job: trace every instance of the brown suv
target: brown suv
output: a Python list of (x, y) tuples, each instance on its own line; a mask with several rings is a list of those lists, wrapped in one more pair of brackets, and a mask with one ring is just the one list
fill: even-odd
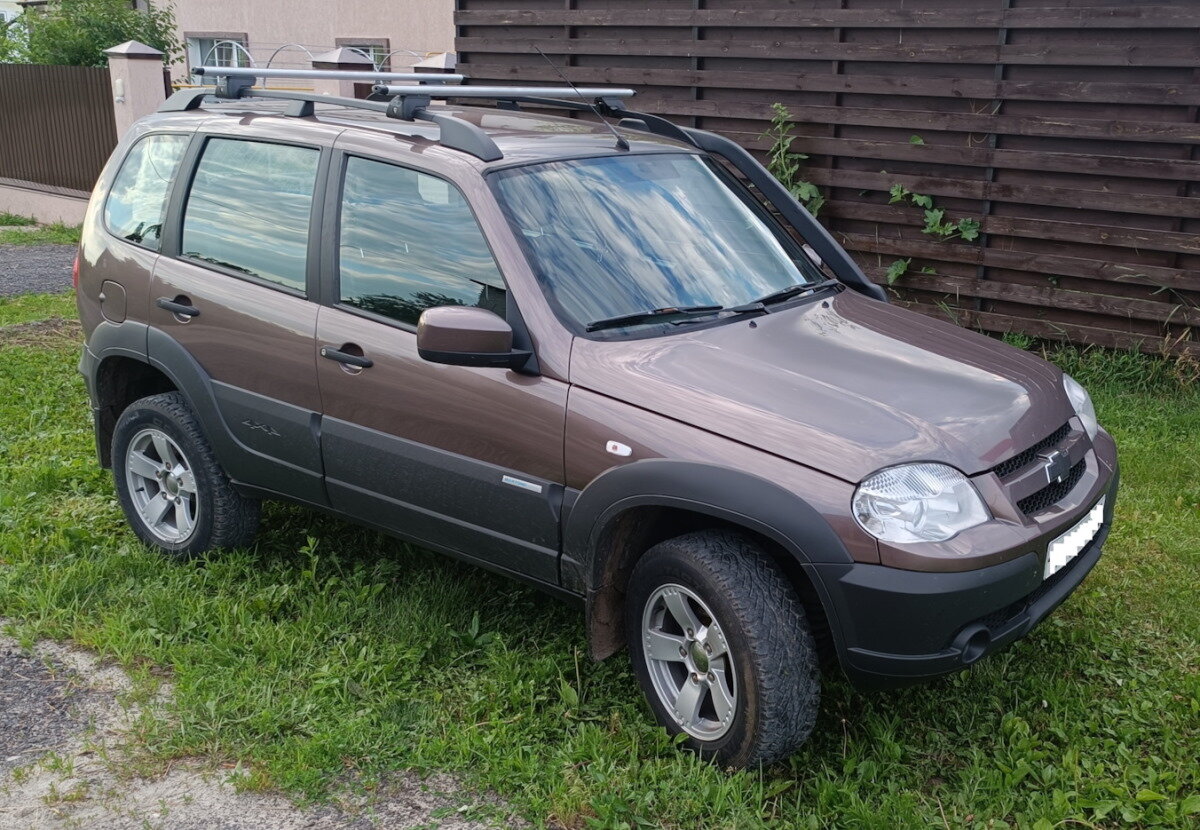
[[(840, 247), (750, 155), (724, 138), (624, 109), (621, 91), (580, 90), (576, 100), (542, 101), (548, 90), (475, 90), (501, 107), (435, 106), (436, 87), (381, 87), (366, 101), (253, 89), (233, 73), (214, 88), (222, 102), (202, 104), (205, 90), (183, 90), (126, 135), (99, 181), (87, 215), (78, 267), (78, 304), (88, 338), (80, 366), (92, 398), (100, 463), (112, 467), (121, 503), (137, 536), (177, 558), (252, 543), (264, 497), (320, 507), (585, 603), (591, 652), (599, 660), (626, 646), (656, 718), (692, 748), (732, 766), (768, 762), (790, 754), (811, 732), (819, 703), (818, 658), (827, 655), (862, 686), (912, 681), (962, 668), (1024, 636), (1073, 590), (1097, 561), (1110, 525), (1118, 477), (1115, 447), (1082, 388), (1052, 365), (996, 341), (891, 305)], [(594, 110), (620, 121), (614, 126), (520, 111), (522, 105)]]

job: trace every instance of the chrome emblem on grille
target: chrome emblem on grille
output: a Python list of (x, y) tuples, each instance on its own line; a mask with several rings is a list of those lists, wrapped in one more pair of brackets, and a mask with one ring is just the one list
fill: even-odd
[(1045, 461), (1045, 471), (1048, 484), (1060, 483), (1066, 478), (1070, 471), (1070, 461), (1065, 451), (1054, 449), (1037, 454)]

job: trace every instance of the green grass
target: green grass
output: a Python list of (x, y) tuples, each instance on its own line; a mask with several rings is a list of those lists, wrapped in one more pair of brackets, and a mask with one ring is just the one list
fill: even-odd
[(36, 220), (32, 217), (5, 212), (0, 211), (0, 226), (26, 226), (36, 224)]
[(77, 315), (74, 293), (59, 293), (57, 294), (28, 294), (11, 297), (0, 297), (0, 326), (32, 322), (54, 317), (65, 318), (73, 318)]
[[(0, 332), (0, 611), (21, 638), (66, 638), (115, 658), (147, 678), (168, 669), (176, 690), (166, 718), (142, 720), (138, 733), (141, 763), (161, 766), (181, 755), (240, 760), (255, 770), (250, 783), (319, 798), (351, 771), (365, 779), (398, 768), (455, 772), (474, 786), (493, 788), (536, 823), (557, 821), (572, 827), (1033, 827), (1195, 826), (1200, 820), (1200, 602), (1196, 602), (1200, 536), (1200, 396), (1145, 359), (1133, 384), (1122, 355), (1071, 352), (1059, 355), (1094, 392), (1101, 417), (1120, 443), (1124, 479), (1107, 554), (1079, 591), (1023, 642), (961, 674), (902, 691), (860, 693), (830, 674), (815, 735), (793, 759), (768, 770), (728, 774), (675, 751), (653, 725), (623, 655), (598, 665), (587, 661), (581, 613), (532, 590), (342, 522), (284, 505), (269, 506), (258, 546), (187, 567), (169, 563), (139, 546), (124, 524), (108, 474), (96, 468), (85, 396), (74, 368), (78, 348), (68, 334), (28, 342)], [(6, 323), (68, 312), (69, 297), (41, 297), (0, 304)]]
[(55, 223), (48, 225), (41, 225), (30, 230), (0, 230), (0, 244), (19, 245), (45, 245), (50, 244), (79, 245), (81, 226), (68, 226), (61, 223)]

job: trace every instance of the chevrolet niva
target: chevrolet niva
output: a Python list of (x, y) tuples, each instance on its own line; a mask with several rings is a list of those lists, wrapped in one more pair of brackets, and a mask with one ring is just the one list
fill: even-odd
[[(534, 584), (584, 605), (591, 655), (601, 660), (626, 647), (655, 718), (689, 748), (730, 767), (772, 762), (793, 753), (814, 728), (824, 659), (864, 687), (903, 683), (959, 670), (1021, 638), (1063, 601), (1097, 562), (1110, 526), (1118, 480), (1116, 449), (1081, 385), (1048, 363), (997, 341), (892, 305), (831, 237), (749, 154), (725, 138), (624, 109), (619, 90), (491, 90), (499, 108), (434, 104), (433, 86), (379, 87), (367, 101), (258, 90), (232, 76), (205, 90), (183, 90), (126, 134), (98, 182), (87, 214), (75, 278), (86, 341), (80, 366), (91, 396), (100, 463), (112, 469), (121, 505), (139, 539), (180, 560), (253, 541), (262, 499), (284, 499), (322, 509)], [(592, 109), (618, 120), (615, 126), (521, 110)]]

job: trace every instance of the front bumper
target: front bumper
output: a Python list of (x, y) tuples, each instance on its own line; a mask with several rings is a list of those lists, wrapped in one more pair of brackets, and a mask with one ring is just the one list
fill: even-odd
[(856, 685), (867, 687), (903, 685), (961, 669), (1021, 638), (1046, 617), (1079, 585), (1099, 559), (1111, 525), (1119, 476), (1116, 471), (1102, 494), (1106, 499), (1103, 524), (1091, 542), (1063, 568), (1043, 581), (1044, 548), (994, 566), (969, 571), (938, 573), (899, 570), (888, 566), (865, 564), (812, 566), (812, 577), (823, 599), (842, 667)]

